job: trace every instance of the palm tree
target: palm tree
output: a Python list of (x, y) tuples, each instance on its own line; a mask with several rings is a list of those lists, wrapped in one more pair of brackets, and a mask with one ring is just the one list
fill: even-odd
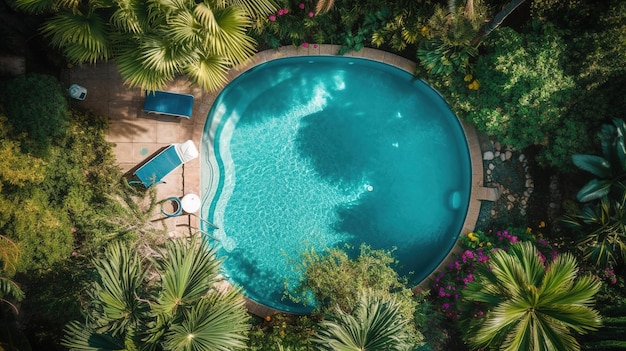
[(360, 298), (351, 313), (347, 313), (337, 306), (335, 313), (331, 320), (322, 321), (320, 325), (322, 329), (317, 336), (316, 341), (319, 350), (346, 351), (381, 351), (385, 350), (392, 351), (413, 350), (416, 346), (413, 337), (406, 331), (410, 321), (410, 316), (403, 316), (400, 312), (400, 306), (394, 299), (379, 299), (370, 293), (361, 294)]
[(69, 0), (16, 0), (19, 9), (33, 13), (50, 13), (54, 15), (42, 26), (42, 33), (49, 38), (52, 45), (62, 50), (70, 63), (92, 63), (115, 58), (120, 73), (128, 85), (150, 90), (157, 90), (179, 75), (185, 75), (194, 83), (206, 90), (214, 91), (223, 85), (228, 69), (243, 62), (253, 55), (255, 50), (255, 41), (247, 35), (247, 30), (256, 18), (270, 13), (275, 9), (272, 0), (247, 0), (163, 1), (123, 0), (112, 2), (89, 0), (85, 2)]
[(566, 225), (580, 232), (582, 236), (577, 245), (584, 255), (584, 259), (597, 267), (606, 267), (610, 265), (617, 265), (626, 259), (626, 185), (619, 183), (612, 187), (619, 190), (622, 195), (603, 196), (597, 204), (587, 204), (581, 209), (562, 217), (561, 221)]
[(219, 290), (214, 286), (219, 280), (220, 261), (215, 258), (215, 249), (209, 246), (206, 240), (193, 237), (188, 240), (169, 241), (161, 255), (153, 258), (147, 262), (139, 257), (136, 251), (117, 243), (107, 246), (104, 258), (94, 261), (99, 280), (93, 284), (91, 291), (92, 302), (85, 322), (74, 321), (67, 325), (63, 345), (73, 350), (237, 350), (246, 348), (245, 333), (248, 329), (248, 317), (241, 294), (237, 289)]
[(465, 336), (471, 346), (478, 349), (517, 350), (531, 351), (548, 350), (580, 351), (580, 346), (571, 332), (584, 333), (597, 329), (601, 324), (599, 313), (592, 308), (594, 301), (593, 296), (600, 290), (601, 283), (598, 278), (590, 275), (579, 276), (579, 271), (575, 258), (568, 253), (558, 255), (550, 264), (544, 265), (537, 249), (529, 241), (512, 245), (508, 252), (502, 250), (494, 251), (487, 265), (478, 266), (474, 274), (476, 280), (469, 284), (463, 292), (464, 302), (472, 306), (481, 305), (487, 311), (484, 315), (465, 320), (467, 327), (464, 331)]

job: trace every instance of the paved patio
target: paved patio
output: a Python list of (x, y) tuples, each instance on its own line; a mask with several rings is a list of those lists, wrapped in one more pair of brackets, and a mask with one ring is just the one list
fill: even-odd
[[(111, 125), (106, 139), (115, 144), (114, 152), (121, 169), (126, 172), (132, 169), (159, 150), (174, 143), (192, 140), (201, 152), (200, 148), (207, 115), (218, 93), (206, 93), (183, 79), (176, 80), (163, 90), (191, 94), (195, 97), (192, 119), (179, 118), (146, 113), (142, 110), (145, 94), (141, 89), (125, 87), (114, 63), (103, 64), (75, 67), (67, 71), (64, 78), (67, 84), (78, 84), (88, 89), (87, 98), (83, 101), (72, 100), (72, 104), (88, 109), (99, 115), (108, 116)], [(462, 231), (463, 235), (474, 229), (480, 210), (481, 200), (494, 200), (497, 196), (492, 189), (483, 187), (483, 166), (480, 145), (474, 128), (464, 125), (469, 144), (473, 174), (471, 198), (467, 217)], [(202, 154), (198, 158), (183, 165), (165, 178), (166, 183), (157, 185), (157, 198), (161, 200), (173, 196), (181, 197), (189, 192), (201, 195), (200, 162), (203, 158)], [(255, 65), (278, 58), (299, 55), (336, 55), (340, 47), (333, 45), (320, 45), (316, 48), (296, 48), (292, 46), (260, 52), (249, 60), (246, 65), (232, 69), (228, 77), (229, 81)], [(198, 218), (194, 216), (184, 216), (165, 218), (159, 211), (154, 214), (168, 232), (185, 235), (199, 227)], [(415, 63), (396, 55), (377, 50), (366, 49), (346, 55), (362, 57), (390, 64), (414, 73)], [(249, 306), (253, 313), (261, 316), (270, 315), (276, 311), (255, 304)]]

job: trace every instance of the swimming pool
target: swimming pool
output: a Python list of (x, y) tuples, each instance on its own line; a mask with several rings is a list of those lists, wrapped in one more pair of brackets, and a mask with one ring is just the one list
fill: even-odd
[(203, 201), (202, 216), (221, 228), (214, 231), (204, 228), (219, 240), (224, 273), (232, 283), (242, 286), (249, 298), (273, 308), (294, 313), (307, 313), (311, 308), (282, 299), (285, 286), (293, 286), (300, 277), (293, 264), (304, 250), (313, 248), (319, 252), (328, 247), (347, 244), (357, 247), (364, 242), (375, 248), (397, 248), (395, 254), (400, 263), (400, 274), (409, 275), (411, 282), (417, 283), (427, 277), (447, 255), (457, 238), (465, 219), (471, 186), (471, 168), (467, 142), (460, 123), (437, 92), (404, 70), (382, 63), (360, 58), (336, 56), (300, 56), (274, 60), (255, 66), (232, 81), (216, 99), (209, 113), (202, 140), (203, 161), (201, 171)]

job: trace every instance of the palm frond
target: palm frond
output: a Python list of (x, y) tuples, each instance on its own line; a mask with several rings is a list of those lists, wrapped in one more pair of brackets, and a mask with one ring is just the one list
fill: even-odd
[(369, 293), (363, 293), (351, 313), (347, 313), (340, 308), (336, 308), (331, 320), (321, 322), (322, 329), (316, 337), (315, 341), (322, 350), (339, 350), (343, 351), (354, 350), (408, 350), (415, 346), (411, 342), (406, 329), (409, 321), (406, 317), (401, 315), (399, 306), (394, 299), (380, 299)]
[(92, 328), (87, 325), (74, 321), (65, 326), (65, 335), (61, 342), (61, 345), (67, 347), (71, 351), (122, 351), (126, 350), (123, 340), (118, 339), (105, 334), (97, 334)]
[(334, 5), (335, 0), (317, 0), (316, 5), (316, 14), (320, 14), (329, 12), (332, 8)]
[[(116, 63), (120, 74), (128, 85), (134, 87), (139, 87), (146, 90), (153, 91), (161, 89), (170, 81), (175, 77), (172, 64), (166, 65), (166, 69), (161, 69), (146, 66), (144, 60), (146, 53), (141, 52), (143, 46), (138, 43), (127, 43), (121, 47), (116, 59)], [(156, 52), (160, 55), (159, 49), (157, 48), (149, 52)], [(159, 64), (158, 59), (154, 59), (155, 63)]]
[(148, 19), (147, 20), (148, 7), (144, 1), (134, 0), (115, 0), (117, 8), (110, 18), (110, 21), (113, 26), (125, 32), (136, 34), (144, 33), (147, 25)]
[(215, 54), (226, 57), (234, 66), (243, 63), (255, 53), (256, 41), (247, 35), (247, 29), (251, 24), (249, 17), (247, 17), (244, 11), (236, 7), (228, 7), (214, 12), (218, 29), (214, 36), (209, 38), (209, 54)]
[(107, 37), (108, 31), (106, 20), (97, 12), (91, 12), (84, 14), (77, 12), (59, 12), (45, 23), (42, 29), (42, 34), (50, 39), (51, 45), (59, 48), (63, 51), (70, 62), (77, 63), (83, 63), (85, 62), (94, 63), (99, 60), (105, 60), (111, 57), (112, 54), (109, 41)]
[(57, 9), (58, 7), (57, 0), (15, 0), (14, 5), (20, 10), (29, 13), (34, 14), (38, 14), (47, 13)]
[(95, 262), (95, 268), (100, 278), (100, 282), (95, 283), (93, 296), (102, 309), (101, 323), (106, 323), (110, 332), (114, 336), (123, 332), (135, 329), (146, 312), (146, 307), (137, 297), (141, 295), (141, 286), (146, 275), (142, 267), (142, 263), (138, 255), (118, 242), (114, 242), (108, 246), (105, 252), (105, 259), (101, 259)]
[(167, 34), (170, 39), (170, 43), (177, 43), (174, 45), (182, 46), (201, 45), (204, 34), (201, 26), (194, 16), (192, 12), (188, 11), (178, 11), (175, 15), (171, 16), (168, 22), (168, 29)]
[(4, 297), (8, 297), (15, 300), (20, 301), (24, 299), (25, 295), (17, 283), (10, 279), (5, 277), (0, 276), (0, 302), (7, 304), (11, 307), (16, 315), (19, 312), (17, 306), (11, 301)]
[(227, 81), (226, 77), (229, 67), (229, 61), (223, 57), (218, 55), (210, 55), (212, 56), (207, 56), (197, 62), (191, 63), (184, 67), (185, 72), (195, 84), (198, 84), (203, 90), (210, 91), (216, 91), (225, 85)]
[(191, 351), (196, 350), (243, 350), (247, 347), (245, 334), (249, 328), (247, 311), (244, 305), (244, 301), (238, 290), (232, 289), (225, 292), (215, 291), (204, 297), (195, 305), (184, 313), (182, 320), (171, 327), (165, 336), (164, 347), (167, 350)]
[(160, 267), (162, 288), (154, 308), (159, 313), (168, 316), (174, 316), (180, 307), (185, 308), (198, 301), (210, 290), (218, 279), (220, 261), (215, 257), (215, 248), (211, 247), (206, 239), (198, 240), (197, 235), (188, 240), (169, 241), (166, 245), (166, 257), (159, 263)]
[(213, 35), (217, 32), (219, 28), (212, 8), (205, 3), (199, 3), (194, 9), (194, 15), (201, 26), (206, 32), (208, 38)]
[[(594, 301), (593, 296), (599, 291), (600, 285), (598, 278), (587, 275), (579, 278), (577, 265), (573, 256), (569, 254), (560, 255), (545, 268), (539, 260), (539, 252), (530, 242), (512, 244), (509, 251), (499, 250), (492, 254), (489, 263), (490, 270), (484, 266), (478, 266), (474, 273), (475, 279), (463, 292), (463, 301), (487, 303), (485, 317), (468, 320), (469, 329), (466, 337), (472, 346), (478, 348), (508, 350), (579, 350), (577, 344), (571, 332), (584, 333), (600, 327), (600, 315), (591, 307)], [(493, 282), (494, 278), (499, 279), (497, 283)]]
[(0, 261), (2, 264), (2, 268), (0, 272), (4, 272), (7, 276), (11, 277), (15, 274), (17, 269), (17, 265), (20, 255), (20, 250), (16, 243), (7, 237), (0, 234)]
[(269, 0), (226, 0), (226, 6), (236, 6), (241, 8), (247, 13), (250, 18), (255, 18), (264, 17), (269, 15), (275, 12), (277, 8), (275, 1)]

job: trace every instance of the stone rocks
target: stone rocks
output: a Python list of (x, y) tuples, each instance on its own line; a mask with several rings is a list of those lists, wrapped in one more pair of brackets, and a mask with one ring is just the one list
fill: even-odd
[[(491, 217), (498, 217), (501, 211), (509, 212), (514, 211), (518, 211), (521, 216), (526, 215), (530, 197), (534, 189), (534, 182), (530, 173), (526, 156), (513, 148), (508, 146), (502, 146), (498, 141), (492, 141), (493, 150), (484, 151), (483, 156), (485, 171), (485, 186), (499, 188), (502, 195), (490, 212)], [(508, 182), (517, 182), (521, 184), (508, 184)], [(521, 174), (515, 174), (520, 172), (524, 172)], [(515, 188), (515, 192), (510, 190)]]

